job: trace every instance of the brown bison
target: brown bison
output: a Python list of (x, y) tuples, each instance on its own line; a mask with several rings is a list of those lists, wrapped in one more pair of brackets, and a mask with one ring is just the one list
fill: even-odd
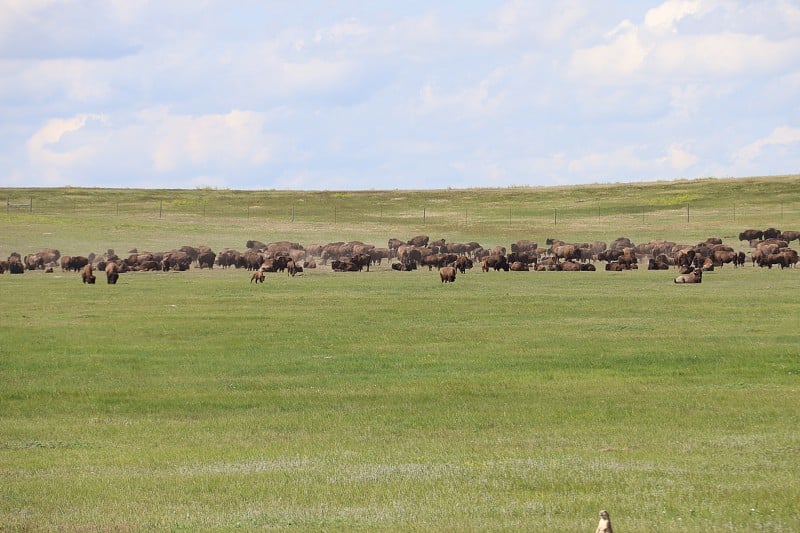
[(800, 240), (800, 231), (783, 231), (781, 234), (780, 238), (788, 243), (794, 240)]
[(747, 241), (758, 240), (762, 239), (763, 235), (763, 231), (755, 229), (747, 229), (739, 234), (739, 241)]
[(85, 284), (95, 284), (96, 278), (93, 274), (93, 269), (91, 263), (89, 263), (82, 268), (81, 273), (82, 282)]
[(205, 268), (213, 269), (214, 264), (216, 259), (216, 254), (212, 251), (208, 250), (199, 253), (197, 257), (197, 262), (200, 269)]
[(291, 258), (287, 263), (286, 267), (287, 275), (293, 277), (297, 274), (302, 272), (303, 270), (302, 266), (298, 264)]
[(108, 284), (116, 284), (119, 277), (120, 269), (117, 263), (113, 262), (108, 262), (106, 265), (104, 270), (106, 275)]
[(265, 276), (263, 272), (259, 270), (257, 270), (253, 272), (251, 276), (250, 283), (256, 282), (257, 283), (263, 283), (265, 278)]
[(487, 272), (491, 269), (498, 271), (500, 270), (509, 271), (509, 265), (507, 259), (504, 255), (491, 255), (483, 259), (482, 264), (482, 271)]
[(451, 283), (455, 281), (456, 277), (456, 273), (457, 271), (455, 267), (451, 266), (446, 266), (439, 269), (440, 278), (442, 283), (450, 282)]
[(691, 273), (685, 274), (679, 276), (674, 279), (674, 283), (678, 284), (693, 283), (702, 283), (702, 269), (696, 267)]
[(20, 259), (19, 256), (11, 255), (8, 260), (8, 269), (10, 274), (22, 274), (26, 271), (23, 263)]
[(409, 240), (406, 244), (417, 247), (426, 247), (429, 241), (429, 236), (425, 235), (418, 235)]

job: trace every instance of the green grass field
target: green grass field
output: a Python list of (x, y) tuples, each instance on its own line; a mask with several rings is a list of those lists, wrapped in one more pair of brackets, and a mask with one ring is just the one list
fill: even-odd
[[(706, 274), (702, 285), (673, 285), (674, 272), (468, 272), (452, 284), (441, 284), (435, 271), (393, 272), (384, 265), (374, 272), (336, 274), (322, 268), (294, 278), (272, 273), (263, 285), (249, 284), (249, 272), (230, 270), (122, 274), (118, 285), (83, 285), (75, 272), (0, 277), (0, 530), (90, 531), (297, 529), (301, 530), (594, 531), (599, 509), (608, 508), (617, 531), (800, 531), (800, 269), (723, 268)], [(749, 205), (770, 207), (746, 212), (737, 179), (666, 184), (530, 190), (441, 191), (453, 198), (452, 217), (470, 200), (467, 223), (394, 215), (364, 223), (337, 212), (336, 223), (221, 214), (103, 214), (69, 211), (64, 190), (2, 191), (15, 198), (36, 194), (33, 211), (1, 214), (0, 257), (53, 245), (66, 253), (104, 252), (107, 247), (165, 249), (185, 244), (243, 248), (246, 239), (316, 242), (357, 239), (384, 245), (386, 238), (419, 234), (507, 245), (518, 238), (590, 240), (630, 236), (635, 242), (658, 237), (692, 243), (717, 234), (730, 241), (746, 226), (800, 229), (796, 177), (745, 180)], [(688, 222), (679, 210), (645, 214), (579, 212), (578, 208), (600, 188), (611, 197), (614, 189), (641, 204), (687, 193), (699, 198)], [(512, 215), (526, 197), (545, 196), (570, 216), (554, 224)], [(92, 197), (95, 205), (133, 204), (146, 194), (166, 196), (168, 192), (77, 190), (68, 193)], [(352, 193), (361, 208), (412, 192)], [(215, 191), (184, 191), (185, 201), (214, 203)], [(739, 207), (738, 220), (726, 215), (734, 201)], [(261, 208), (277, 212), (285, 197)], [(321, 204), (324, 193), (303, 193)], [(219, 190), (222, 197), (250, 194)]]

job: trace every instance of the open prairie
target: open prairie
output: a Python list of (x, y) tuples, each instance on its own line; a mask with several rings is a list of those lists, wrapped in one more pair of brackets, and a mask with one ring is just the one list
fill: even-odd
[[(269, 272), (263, 284), (249, 283), (250, 273), (240, 269), (123, 273), (117, 285), (84, 285), (75, 271), (0, 276), (0, 525), (8, 530), (422, 530), (593, 531), (599, 509), (608, 509), (617, 531), (800, 531), (800, 269), (741, 268), (728, 265), (704, 274), (702, 284), (674, 285), (676, 270), (596, 272), (483, 272), (477, 267), (443, 285), (435, 271), (395, 272), (385, 263), (367, 272), (338, 273), (322, 266), (295, 277)], [(53, 246), (65, 254), (167, 250), (185, 245), (244, 249), (247, 240), (317, 243), (358, 240), (385, 247), (388, 238), (408, 239), (417, 234), (491, 246), (556, 237), (573, 243), (627, 237), (636, 243), (662, 238), (692, 245), (714, 235), (739, 250), (750, 250), (737, 236), (745, 228), (800, 230), (800, 176), (576, 187), (430, 191), (309, 192), (196, 190), (0, 189), (10, 205), (0, 216), (0, 258)]]

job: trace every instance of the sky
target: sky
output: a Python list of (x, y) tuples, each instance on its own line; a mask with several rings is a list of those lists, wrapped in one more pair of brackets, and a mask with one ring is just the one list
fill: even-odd
[(373, 190), (545, 186), (787, 174), (800, 173), (800, 0), (613, 0), (385, 1), (325, 0), (0, 0), (0, 186), (319, 190)]

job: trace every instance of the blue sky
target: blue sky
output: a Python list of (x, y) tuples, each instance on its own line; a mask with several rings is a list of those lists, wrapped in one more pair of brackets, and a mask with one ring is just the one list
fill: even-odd
[(598, 2), (594, 0), (444, 2), (177, 0), (0, 0), (0, 186), (49, 186), (344, 190), (541, 186), (800, 173), (800, 2), (785, 0), (690, 0)]

